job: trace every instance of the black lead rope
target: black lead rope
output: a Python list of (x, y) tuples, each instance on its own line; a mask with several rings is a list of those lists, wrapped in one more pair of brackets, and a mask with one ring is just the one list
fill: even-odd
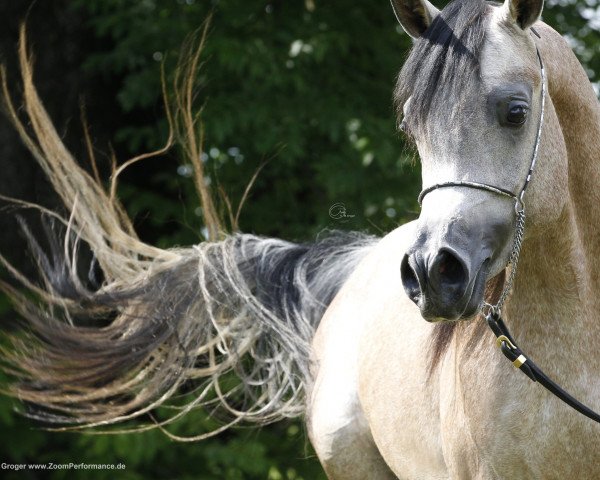
[(505, 357), (509, 359), (516, 368), (517, 368), (533, 381), (539, 383), (554, 395), (580, 413), (593, 420), (600, 423), (600, 415), (588, 407), (577, 400), (553, 381), (528, 357), (523, 352), (517, 345), (500, 316), (493, 308), (485, 317), (488, 325), (491, 329), (496, 337), (496, 342)]

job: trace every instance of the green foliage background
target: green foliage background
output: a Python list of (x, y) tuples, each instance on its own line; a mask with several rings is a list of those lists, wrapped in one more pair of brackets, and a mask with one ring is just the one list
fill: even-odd
[[(28, 22), (42, 72), (37, 82), (71, 149), (78, 154), (83, 152), (77, 109), (77, 95), (83, 94), (102, 172), (108, 172), (110, 144), (121, 161), (137, 153), (162, 146), (168, 132), (161, 101), (160, 67), (163, 62), (171, 79), (183, 41), (211, 15), (209, 34), (197, 83), (197, 105), (202, 111), (206, 139), (204, 161), (213, 185), (220, 184), (236, 206), (255, 171), (266, 161), (241, 216), (240, 230), (295, 240), (308, 240), (323, 228), (348, 228), (383, 233), (416, 215), (416, 197), (421, 183), (415, 156), (396, 132), (391, 95), (396, 76), (411, 42), (397, 25), (387, 1), (341, 0), (334, 2), (312, 0), (51, 0), (32, 5)], [(136, 435), (98, 436), (47, 432), (12, 411), (19, 404), (0, 396), (0, 462), (125, 463), (128, 469), (118, 475), (123, 478), (272, 479), (325, 478), (307, 441), (301, 421), (291, 421), (259, 429), (238, 429), (201, 443), (175, 444), (156, 430)], [(164, 247), (202, 241), (202, 220), (188, 165), (179, 163), (177, 149), (170, 154), (129, 169), (119, 193), (144, 239)], [(547, 3), (544, 19), (568, 37), (593, 81), (600, 81), (600, 18), (597, 0), (552, 0)], [(40, 175), (18, 149), (2, 153), (7, 189), (17, 180), (31, 200), (54, 204), (47, 187), (36, 187)], [(11, 22), (3, 35), (3, 56), (11, 66), (17, 23), (25, 17), (28, 5), (17, 7), (0, 5)], [(200, 412), (189, 416), (175, 431), (180, 434), (194, 434), (212, 421)], [(352, 217), (342, 221), (329, 218), (329, 206), (342, 201)], [(90, 472), (58, 471), (47, 478), (90, 478)], [(3, 473), (3, 478), (39, 478), (33, 472)], [(0, 300), (0, 314), (8, 323), (12, 314), (6, 300)], [(27, 271), (25, 254), (9, 246)], [(114, 471), (94, 472), (96, 478), (115, 478)], [(9, 245), (14, 233), (6, 231), (2, 245)], [(8, 166), (16, 164), (22, 169), (12, 174)]]

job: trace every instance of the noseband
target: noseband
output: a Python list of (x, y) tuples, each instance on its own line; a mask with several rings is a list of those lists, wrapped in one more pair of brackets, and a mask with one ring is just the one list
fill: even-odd
[[(530, 182), (536, 164), (543, 125), (547, 85), (545, 68), (539, 50), (536, 46), (537, 55), (539, 62), (542, 82), (541, 97), (541, 108), (537, 133), (529, 169), (521, 190), (516, 194), (509, 190), (499, 187), (483, 183), (467, 181), (449, 181), (432, 185), (422, 190), (418, 197), (419, 206), (427, 194), (439, 188), (460, 187), (477, 189), (508, 197), (515, 201), (516, 224), (512, 250), (507, 265), (511, 266), (511, 270), (498, 301), (494, 305), (484, 302), (481, 308), (486, 311), (485, 316), (486, 322), (496, 337), (496, 343), (502, 352), (513, 364), (533, 381), (538, 382), (557, 397), (582, 414), (595, 421), (600, 423), (600, 415), (574, 398), (546, 375), (530, 358), (526, 357), (511, 335), (501, 316), (501, 309), (509, 294), (515, 277), (525, 228), (525, 215), (524, 194)], [(539, 38), (539, 34), (531, 27), (532, 32)]]

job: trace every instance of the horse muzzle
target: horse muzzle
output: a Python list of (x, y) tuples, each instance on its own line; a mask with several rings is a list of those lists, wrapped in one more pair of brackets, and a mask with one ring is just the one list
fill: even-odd
[(422, 317), (429, 321), (456, 320), (470, 318), (479, 311), (483, 298), (488, 272), (489, 258), (484, 259), (476, 268), (472, 268), (464, 257), (446, 247), (441, 249), (433, 255), (425, 256), (417, 252), (405, 255), (401, 265), (401, 277), (405, 291), (409, 297), (420, 309)]
[[(488, 195), (483, 192), (474, 192), (476, 201), (472, 203), (459, 202), (450, 207), (450, 211), (443, 212), (438, 208), (423, 211), (418, 223), (415, 241), (407, 250), (401, 264), (401, 279), (406, 294), (419, 308), (424, 319), (433, 322), (447, 320), (452, 321), (470, 318), (477, 314), (483, 304), (487, 280), (504, 269), (510, 252), (511, 233), (514, 222), (511, 203)], [(506, 205), (497, 202), (504, 201)]]

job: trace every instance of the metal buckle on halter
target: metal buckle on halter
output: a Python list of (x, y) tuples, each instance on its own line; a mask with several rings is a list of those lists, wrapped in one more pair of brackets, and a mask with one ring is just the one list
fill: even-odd
[[(499, 348), (502, 348), (503, 343), (507, 345), (505, 346), (514, 352), (517, 348), (506, 335), (501, 335), (496, 338), (496, 343)], [(521, 353), (517, 358), (512, 361), (513, 366), (516, 368), (520, 368), (528, 359)]]
[(500, 317), (501, 313), (501, 311), (498, 305), (493, 305), (485, 301), (484, 300), (481, 310), (482, 313), (486, 319), (491, 316), (496, 318)]
[(519, 215), (523, 213), (525, 209), (524, 205), (523, 198), (524, 191), (522, 191), (520, 195), (517, 197), (515, 197), (515, 212), (518, 216)]
[(496, 342), (497, 345), (500, 349), (502, 347), (502, 343), (504, 342), (506, 343), (508, 348), (512, 350), (516, 350), (517, 349), (516, 345), (513, 344), (508, 337), (504, 335), (501, 335), (497, 337)]

